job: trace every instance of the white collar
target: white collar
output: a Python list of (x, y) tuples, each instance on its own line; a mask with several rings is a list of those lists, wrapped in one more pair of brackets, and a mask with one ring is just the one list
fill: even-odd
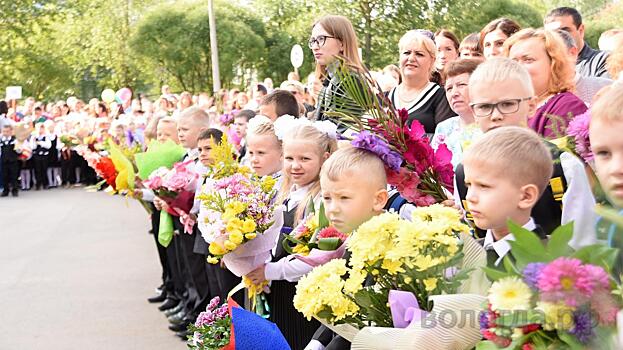
[[(496, 242), (491, 230), (487, 230), (485, 238), (484, 237), (483, 247), (487, 250), (493, 249), (499, 257), (495, 263), (496, 267), (508, 253), (511, 249), (509, 241), (514, 241), (514, 235), (510, 233), (501, 239)], [(525, 225), (521, 226), (526, 230), (533, 231), (536, 229), (536, 225), (532, 217)]]
[[(296, 185), (293, 185), (291, 189), (290, 193), (288, 197), (287, 208), (287, 210), (291, 210), (301, 202), (305, 197), (309, 190), (312, 184), (308, 184), (308, 185), (300, 187)], [(308, 203), (304, 203), (305, 206)]]
[(185, 159), (183, 160), (187, 160), (191, 159), (194, 160), (198, 159), (199, 153), (198, 147), (193, 149), (188, 149), (188, 151)]

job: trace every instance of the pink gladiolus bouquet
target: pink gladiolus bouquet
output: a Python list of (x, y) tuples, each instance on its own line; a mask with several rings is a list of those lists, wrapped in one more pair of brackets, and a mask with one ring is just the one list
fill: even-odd
[(145, 187), (151, 189), (154, 193), (168, 204), (167, 212), (172, 215), (179, 216), (184, 213), (188, 213), (192, 207), (195, 193), (195, 189), (199, 176), (190, 165), (195, 163), (191, 160), (175, 163), (172, 169), (168, 169), (165, 167), (161, 167), (155, 170), (143, 183)]
[(365, 149), (378, 155), (385, 163), (389, 184), (396, 187), (405, 199), (419, 206), (426, 206), (446, 200), (448, 197), (445, 191), (453, 192), (453, 179), (452, 152), (443, 143), (434, 151), (422, 125), (416, 120), (409, 120), (407, 109), (396, 110), (391, 102), (368, 71), (358, 72), (352, 70), (343, 61), (338, 61), (335, 73), (342, 83), (344, 95), (336, 98), (335, 105), (324, 114), (339, 119), (341, 123), (358, 132), (352, 143), (354, 147)]

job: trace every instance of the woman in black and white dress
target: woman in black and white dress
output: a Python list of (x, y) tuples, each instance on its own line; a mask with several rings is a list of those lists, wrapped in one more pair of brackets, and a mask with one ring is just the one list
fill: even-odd
[(442, 87), (430, 81), (431, 75), (435, 69), (436, 51), (435, 42), (418, 31), (412, 30), (403, 35), (399, 42), (400, 59), (399, 64), (402, 80), (400, 84), (389, 92), (389, 98), (396, 109), (407, 109), (409, 116), (409, 123), (417, 119), (424, 127), (426, 133), (432, 136), (438, 123), (455, 115), (449, 105)]

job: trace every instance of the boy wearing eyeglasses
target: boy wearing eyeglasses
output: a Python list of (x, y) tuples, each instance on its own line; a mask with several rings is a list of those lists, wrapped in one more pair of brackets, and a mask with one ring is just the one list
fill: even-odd
[[(537, 106), (529, 73), (518, 63), (507, 58), (493, 58), (481, 64), (470, 77), (469, 84), (470, 105), (476, 122), (484, 133), (501, 127), (514, 126), (528, 127), (528, 117), (533, 114)], [(555, 145), (543, 140), (550, 150), (553, 160), (553, 174), (544, 192), (530, 213), (536, 224), (542, 227), (546, 234), (551, 234), (556, 227), (574, 221), (574, 233), (569, 245), (575, 249), (596, 243), (596, 236), (594, 228), (596, 218), (593, 210), (595, 202), (582, 162), (571, 154), (559, 151)], [(465, 184), (465, 174), (463, 163), (456, 167), (455, 188), (455, 197), (466, 212), (468, 220), (473, 220), (473, 215), (470, 211), (469, 204), (466, 198), (468, 190)], [(509, 198), (500, 198), (501, 203)]]

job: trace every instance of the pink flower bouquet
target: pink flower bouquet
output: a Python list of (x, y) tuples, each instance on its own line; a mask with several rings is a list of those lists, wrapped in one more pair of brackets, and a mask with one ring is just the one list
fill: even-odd
[(176, 163), (171, 170), (164, 167), (156, 169), (143, 184), (168, 204), (167, 212), (174, 216), (180, 216), (185, 213), (189, 212), (193, 205), (196, 184), (199, 176), (190, 165), (194, 163), (192, 160)]

